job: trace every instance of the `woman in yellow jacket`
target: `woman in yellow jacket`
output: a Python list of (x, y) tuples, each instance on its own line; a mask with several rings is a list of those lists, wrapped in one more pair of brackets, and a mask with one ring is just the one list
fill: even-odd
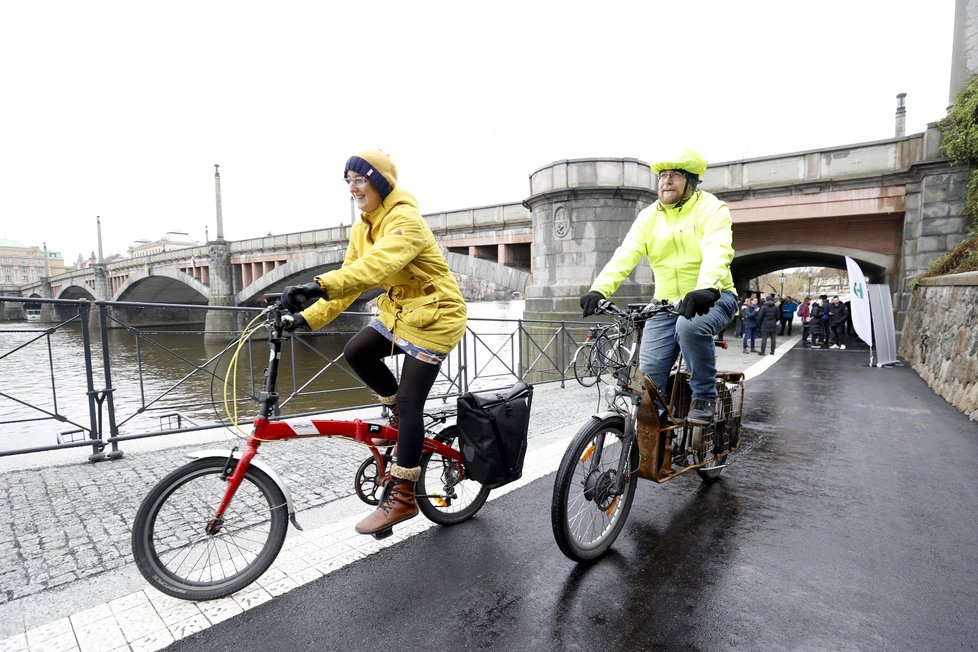
[[(282, 302), (295, 315), (290, 330), (304, 325), (316, 331), (334, 319), (364, 292), (379, 285), (385, 291), (377, 300), (379, 315), (349, 340), (344, 350), (345, 358), (366, 385), (379, 395), (381, 402), (391, 407), (398, 422), (397, 458), (391, 469), (394, 485), (377, 510), (355, 526), (360, 534), (375, 534), (418, 514), (414, 485), (419, 476), (423, 436), (423, 407), (443, 361), (461, 339), (467, 326), (465, 301), (441, 251), (412, 194), (398, 187), (396, 168), (385, 152), (369, 149), (352, 156), (346, 163), (343, 176), (362, 215), (353, 228), (342, 268), (316, 276), (315, 282), (285, 288)], [(400, 386), (382, 358), (404, 354)], [(314, 298), (319, 300), (302, 311), (302, 306)]]

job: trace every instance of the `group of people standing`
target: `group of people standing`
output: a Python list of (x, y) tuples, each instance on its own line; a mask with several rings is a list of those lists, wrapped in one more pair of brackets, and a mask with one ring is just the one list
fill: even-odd
[[(762, 303), (755, 297), (747, 297), (739, 308), (736, 336), (743, 336), (743, 353), (767, 354), (767, 342), (770, 341), (770, 355), (775, 353), (777, 335), (792, 335), (792, 326), (796, 312), (802, 321), (803, 328), (802, 341), (806, 343), (824, 348), (845, 349), (846, 323), (850, 314), (838, 296), (833, 296), (830, 302), (825, 294), (814, 300), (806, 296), (800, 305), (790, 296), (776, 300), (776, 296), (770, 293)], [(760, 350), (755, 346), (758, 333), (761, 341)]]
[(823, 348), (846, 349), (845, 341), (849, 311), (845, 303), (836, 295), (829, 300), (826, 294), (810, 302), (807, 296), (798, 310), (803, 322), (803, 343)]

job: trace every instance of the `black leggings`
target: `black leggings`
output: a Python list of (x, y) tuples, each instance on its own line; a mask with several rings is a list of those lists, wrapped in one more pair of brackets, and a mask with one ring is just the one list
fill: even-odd
[(360, 331), (349, 340), (344, 349), (345, 359), (368, 387), (382, 397), (396, 395), (399, 423), (398, 427), (397, 464), (406, 468), (419, 467), (424, 435), (423, 418), (424, 405), (439, 371), (439, 365), (422, 362), (411, 356), (405, 356), (402, 367), (400, 386), (391, 371), (383, 361), (385, 357), (404, 354), (405, 352), (370, 326)]

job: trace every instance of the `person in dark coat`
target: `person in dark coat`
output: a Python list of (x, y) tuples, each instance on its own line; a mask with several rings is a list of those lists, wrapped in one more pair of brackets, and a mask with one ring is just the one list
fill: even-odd
[(774, 300), (774, 296), (770, 295), (761, 307), (758, 313), (758, 329), (761, 334), (761, 347), (760, 354), (765, 355), (766, 343), (770, 338), (771, 346), (771, 354), (775, 354), (776, 335), (780, 317), (780, 311)]
[(838, 296), (833, 296), (828, 308), (829, 316), (829, 333), (832, 344), (830, 348), (835, 349), (846, 349), (845, 341), (846, 327), (846, 322), (849, 316), (849, 312)]
[(790, 337), (792, 333), (792, 325), (795, 313), (798, 308), (798, 305), (791, 296), (781, 301), (779, 306), (781, 315), (779, 319), (780, 327), (778, 334), (783, 336), (787, 327), (787, 335)]
[[(756, 351), (756, 333), (758, 324), (757, 317), (759, 310), (756, 298), (750, 298), (741, 306), (741, 312), (744, 321), (743, 344), (744, 353), (752, 353)], [(750, 343), (750, 349), (748, 352), (748, 339)]]

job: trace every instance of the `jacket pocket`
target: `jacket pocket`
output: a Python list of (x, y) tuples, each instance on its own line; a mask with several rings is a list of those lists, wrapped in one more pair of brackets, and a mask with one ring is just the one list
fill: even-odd
[(439, 303), (437, 295), (432, 295), (424, 296), (409, 300), (403, 303), (400, 314), (400, 320), (405, 324), (411, 327), (418, 328), (423, 328), (428, 326), (437, 320)]

